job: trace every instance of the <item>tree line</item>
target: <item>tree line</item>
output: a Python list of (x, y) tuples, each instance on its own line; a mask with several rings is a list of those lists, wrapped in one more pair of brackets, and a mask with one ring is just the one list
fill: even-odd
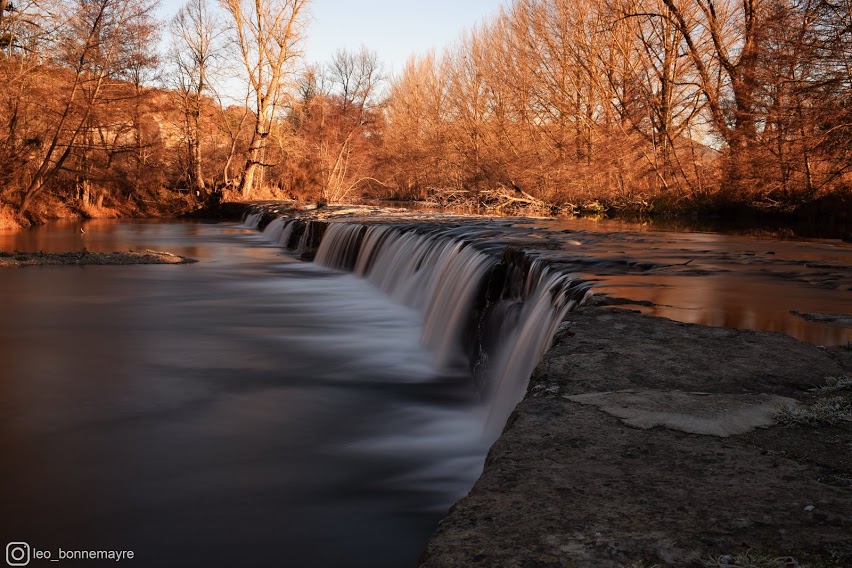
[(367, 197), (422, 199), (446, 205), (486, 206), (503, 210), (531, 207), (553, 211), (703, 211), (738, 205), (785, 212), (827, 197), (848, 196), (852, 190), (852, 2), (841, 0), (516, 0), (442, 51), (412, 57), (397, 77), (386, 77), (374, 52), (341, 50), (326, 64), (307, 64), (301, 53), (309, 17), (307, 0), (189, 0), (166, 26), (155, 18), (156, 0), (0, 0), (0, 209), (22, 221), (67, 214), (145, 213), (192, 206), (221, 191), (233, 199), (292, 198), (337, 202)]
[(421, 194), (435, 188), (448, 199), (479, 193), (479, 200), (535, 200), (571, 209), (603, 207), (630, 210), (703, 208), (737, 203), (764, 209), (791, 209), (829, 194), (849, 193), (852, 140), (852, 67), (852, 4), (847, 0), (518, 0), (496, 17), (464, 35), (457, 45), (443, 53), (413, 59), (393, 84), (388, 102), (386, 144), (395, 160), (395, 185)]

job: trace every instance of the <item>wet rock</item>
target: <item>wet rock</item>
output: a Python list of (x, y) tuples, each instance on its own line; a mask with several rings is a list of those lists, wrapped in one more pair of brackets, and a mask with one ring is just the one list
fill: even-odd
[(652, 307), (656, 305), (655, 303), (645, 300), (633, 300), (625, 298), (611, 296), (603, 294), (595, 296), (591, 302), (593, 305), (602, 306), (610, 306), (633, 305), (648, 307)]
[(792, 310), (790, 313), (807, 321), (824, 323), (841, 327), (852, 327), (852, 314), (836, 313), (803, 313)]

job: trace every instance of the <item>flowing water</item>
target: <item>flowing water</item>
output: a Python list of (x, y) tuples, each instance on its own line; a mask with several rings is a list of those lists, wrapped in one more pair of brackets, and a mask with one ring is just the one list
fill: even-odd
[[(353, 251), (331, 251), (336, 239), (328, 238), (319, 263), (300, 262), (275, 244), (285, 232), (281, 222), (262, 234), (247, 228), (199, 224), (93, 223), (6, 235), (2, 250), (165, 250), (199, 259), (198, 265), (39, 267), (0, 272), (0, 291), (5, 299), (0, 333), (0, 452), (0, 501), (3, 505), (2, 536), (40, 550), (133, 550), (139, 564), (162, 566), (234, 566), (250, 558), (251, 565), (326, 566), (412, 566), (440, 517), (472, 484), (506, 416), (496, 418), (470, 374), (474, 347), (471, 316), (487, 272), (497, 261), (459, 238), (458, 231), (418, 234), (377, 227), (362, 236), (367, 249), (354, 274), (338, 270)], [(559, 282), (575, 296), (536, 318), (554, 320), (586, 293), (581, 283)], [(510, 395), (517, 398), (542, 349), (538, 345), (526, 355)], [(506, 342), (530, 342), (507, 329)], [(295, 248), (308, 247), (309, 229)]]
[[(382, 224), (351, 222), (301, 224), (278, 218), (262, 226), (259, 215), (237, 224), (89, 222), (0, 235), (0, 250), (165, 250), (199, 259), (198, 265), (42, 267), (0, 271), (0, 540), (26, 542), (39, 550), (133, 550), (139, 566), (412, 566), (446, 508), (468, 490), (481, 469), (484, 453), (524, 390), (525, 381), (562, 317), (586, 294), (574, 273), (594, 280), (597, 291), (654, 303), (636, 308), (686, 321), (783, 331), (820, 345), (852, 342), (852, 330), (833, 321), (810, 321), (791, 313), (852, 314), (852, 246), (836, 241), (786, 241), (768, 238), (646, 231), (641, 227), (536, 220)], [(316, 254), (313, 264), (296, 260)]]

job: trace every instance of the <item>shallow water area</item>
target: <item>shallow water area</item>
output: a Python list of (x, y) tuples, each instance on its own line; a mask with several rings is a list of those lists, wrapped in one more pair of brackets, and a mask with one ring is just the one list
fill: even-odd
[(639, 224), (579, 219), (539, 219), (514, 225), (553, 244), (547, 253), (548, 257), (571, 266), (576, 273), (592, 281), (594, 291), (643, 303), (621, 306), (679, 321), (713, 326), (781, 332), (816, 345), (834, 346), (852, 343), (852, 244), (836, 239), (791, 239), (763, 233), (759, 235), (663, 231)]

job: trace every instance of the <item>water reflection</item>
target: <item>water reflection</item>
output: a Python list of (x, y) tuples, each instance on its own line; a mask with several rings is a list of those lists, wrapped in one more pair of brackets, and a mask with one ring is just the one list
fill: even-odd
[(551, 257), (575, 265), (577, 272), (595, 281), (595, 290), (630, 300), (652, 302), (654, 306), (628, 306), (647, 313), (686, 322), (717, 326), (783, 332), (804, 341), (820, 345), (841, 345), (852, 341), (852, 329), (825, 323), (810, 322), (790, 312), (852, 314), (852, 245), (838, 240), (783, 240), (769, 237), (690, 232), (686, 233), (649, 231), (647, 227), (582, 220), (538, 220), (521, 226), (562, 244)]
[(782, 332), (801, 340), (820, 345), (842, 345), (852, 339), (852, 329), (807, 321), (789, 312), (795, 309), (804, 309), (811, 312), (823, 312), (852, 311), (852, 306), (841, 298), (821, 298), (804, 287), (788, 286), (783, 297), (778, 296), (778, 287), (774, 283), (738, 282), (735, 277), (726, 274), (710, 277), (697, 278), (670, 276), (649, 278), (654, 284), (628, 277), (604, 278), (596, 288), (614, 296), (654, 302), (654, 306), (625, 306), (642, 312), (684, 322), (723, 327)]

